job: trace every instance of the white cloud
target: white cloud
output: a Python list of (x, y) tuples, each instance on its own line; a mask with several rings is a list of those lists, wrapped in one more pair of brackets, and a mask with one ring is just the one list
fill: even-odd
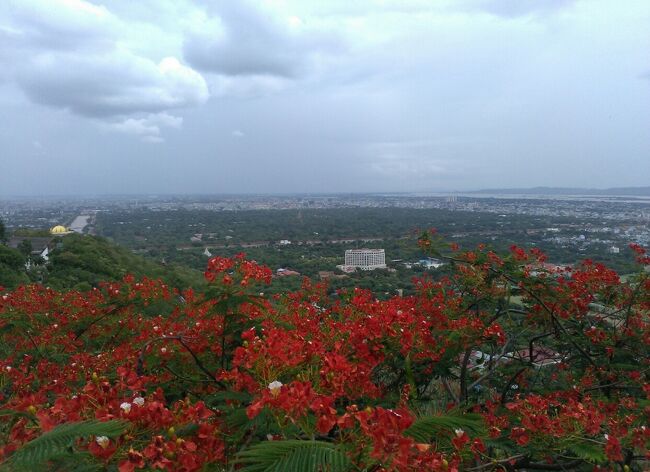
[(44, 145), (39, 141), (35, 139), (32, 143), (33, 153), (36, 155), (43, 155), (46, 153), (46, 149)]
[(368, 144), (365, 151), (370, 169), (377, 174), (389, 177), (415, 179), (419, 180), (452, 174), (458, 171), (458, 163), (450, 161), (447, 157), (441, 157), (446, 154), (442, 149), (448, 149), (450, 143), (440, 143), (424, 140), (396, 141), (377, 142)]
[(164, 140), (162, 137), (158, 136), (145, 136), (144, 138), (143, 136), (143, 141), (149, 143), (155, 144), (164, 142)]
[(259, 76), (233, 77), (222, 75), (208, 75), (207, 80), (211, 96), (216, 97), (253, 98), (262, 96), (271, 95), (284, 91), (292, 84), (288, 78), (269, 76)]
[(0, 8), (0, 41), (0, 58), (7, 60), (11, 67), (5, 76), (16, 84), (35, 103), (69, 111), (75, 114), (105, 121), (111, 128), (131, 134), (146, 134), (146, 127), (177, 127), (177, 124), (152, 123), (150, 117), (164, 117), (168, 111), (201, 105), (209, 98), (208, 86), (201, 74), (180, 62), (176, 57), (163, 57), (158, 59), (141, 54), (138, 44), (128, 39), (127, 31), (138, 27), (124, 22), (105, 7), (82, 0), (23, 0), (12, 1)]
[(177, 129), (181, 128), (183, 121), (182, 117), (173, 116), (166, 113), (160, 113), (156, 114), (149, 114), (145, 116), (137, 118), (128, 118), (108, 124), (105, 127), (111, 130), (126, 134), (140, 137), (143, 141), (155, 143), (163, 142), (162, 129), (167, 128), (172, 128)]
[(245, 137), (245, 133), (243, 131), (239, 130), (234, 130), (230, 133), (233, 138), (240, 139), (244, 137)]

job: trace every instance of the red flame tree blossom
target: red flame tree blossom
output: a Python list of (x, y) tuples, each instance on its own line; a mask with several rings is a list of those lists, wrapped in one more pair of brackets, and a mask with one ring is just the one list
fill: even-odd
[(632, 244), (641, 271), (623, 282), (614, 271), (588, 260), (574, 268), (549, 267), (542, 252), (514, 247), (503, 257), (482, 246), (468, 252), (443, 242), (433, 231), (421, 235), (419, 243), (428, 254), (447, 259), (452, 274), (442, 280), (418, 279), (416, 295), (379, 301), (368, 291), (358, 289), (328, 297), (327, 286), (306, 280), (300, 291), (270, 298), (260, 293), (260, 286), (270, 283), (271, 270), (239, 256), (210, 259), (205, 275), (211, 286), (205, 293), (172, 290), (159, 281), (126, 277), (120, 283), (106, 283), (89, 292), (58, 292), (39, 286), (22, 287), (0, 296), (0, 459), (9, 465), (39, 437), (61, 431), (60, 426), (89, 420), (120, 421), (121, 433), (110, 437), (102, 434), (78, 436), (66, 454), (45, 454), (39, 466), (65, 469), (66, 460), (85, 460), (126, 472), (155, 468), (173, 471), (220, 470), (256, 470), (294, 458), (308, 447), (328, 454), (304, 456), (311, 470), (417, 471), (422, 470), (570, 470), (609, 469), (642, 470), (648, 467), (650, 396), (650, 280), (646, 269), (650, 261), (642, 247)]

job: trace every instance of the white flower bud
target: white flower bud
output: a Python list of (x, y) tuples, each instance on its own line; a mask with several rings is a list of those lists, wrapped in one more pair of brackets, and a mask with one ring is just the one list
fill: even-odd
[(97, 436), (96, 439), (96, 443), (105, 450), (110, 441), (108, 437), (106, 436)]
[(269, 389), (273, 395), (277, 395), (280, 391), (280, 390), (283, 385), (282, 383), (276, 380), (276, 381), (271, 382), (268, 386)]

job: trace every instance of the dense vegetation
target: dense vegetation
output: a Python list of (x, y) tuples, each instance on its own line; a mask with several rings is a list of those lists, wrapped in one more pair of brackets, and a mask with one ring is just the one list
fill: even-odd
[[(603, 226), (603, 222), (595, 219), (520, 215), (499, 215), (491, 213), (409, 208), (341, 208), (329, 209), (222, 211), (192, 210), (137, 210), (104, 212), (97, 215), (98, 233), (124, 246), (158, 259), (163, 259), (200, 270), (208, 260), (202, 253), (207, 246), (213, 255), (229, 256), (244, 250), (252, 258), (272, 268), (289, 267), (314, 278), (320, 270), (331, 270), (342, 261), (345, 248), (380, 247), (387, 249), (387, 259), (417, 260), (422, 256), (413, 243), (420, 228), (432, 227), (465, 247), (473, 247), (483, 242), (488, 243), (497, 251), (504, 251), (514, 243), (538, 247), (548, 254), (549, 261), (558, 264), (572, 264), (584, 258), (590, 258), (609, 265), (621, 273), (627, 273), (634, 270), (633, 260), (626, 253), (614, 254), (608, 253), (609, 244), (591, 241), (599, 236), (589, 234), (585, 242), (555, 243), (548, 240), (559, 235), (568, 240), (584, 235), (586, 230)], [(290, 240), (292, 245), (279, 245), (280, 240)], [(408, 285), (408, 277), (402, 277), (399, 282)], [(369, 242), (363, 238), (379, 238)]]
[(139, 278), (146, 276), (156, 278), (161, 278), (172, 287), (183, 287), (200, 285), (200, 273), (177, 266), (164, 266), (148, 259), (134, 254), (125, 249), (110, 243), (102, 238), (91, 236), (84, 236), (73, 234), (60, 239), (56, 249), (51, 253), (46, 276), (47, 284), (58, 289), (70, 287), (87, 290), (98, 285), (100, 281), (120, 280), (127, 274), (132, 274)]
[[(89, 290), (103, 281), (121, 280), (126, 274), (133, 274), (138, 277), (146, 276), (160, 278), (173, 287), (203, 286), (201, 272), (175, 265), (163, 265), (149, 259), (134, 254), (127, 249), (115, 245), (102, 238), (84, 235), (72, 234), (52, 240), (48, 262), (30, 255), (30, 251), (21, 251), (0, 245), (0, 286), (11, 288), (30, 282), (38, 282), (59, 290), (68, 289)], [(25, 265), (30, 260), (29, 268)]]
[(419, 240), (423, 252), (449, 261), (450, 277), (441, 280), (419, 279), (414, 295), (381, 301), (365, 289), (346, 290), (333, 299), (324, 285), (305, 282), (299, 291), (268, 297), (261, 293), (271, 279), (271, 270), (238, 256), (211, 258), (204, 276), (210, 287), (203, 293), (174, 290), (163, 282), (129, 276), (87, 292), (61, 292), (37, 286), (22, 287), (0, 296), (0, 457), (5, 470), (204, 470), (280, 471), (561, 470), (647, 470), (650, 458), (650, 383), (650, 280), (646, 270), (650, 262), (642, 247), (634, 246), (640, 270), (623, 283), (614, 271), (588, 260), (571, 270), (544, 270), (544, 254), (514, 247), (503, 257), (482, 246), (466, 252), (426, 232)]
[(469, 212), (434, 209), (390, 208), (341, 208), (335, 209), (257, 210), (240, 211), (176, 210), (155, 211), (151, 210), (116, 211), (97, 214), (97, 229), (100, 234), (135, 248), (183, 242), (189, 243), (189, 238), (196, 233), (204, 233), (204, 239), (227, 243), (230, 237), (232, 242), (275, 241), (283, 239), (295, 241), (321, 240), (328, 241), (339, 239), (368, 237), (399, 238), (420, 228), (435, 227), (445, 234), (460, 231), (470, 233), (490, 231), (510, 232), (514, 234), (525, 233), (525, 229), (542, 228), (554, 224), (568, 224), (575, 223), (574, 219), (562, 217), (537, 217), (516, 215), (500, 218), (491, 213)]
[(20, 251), (8, 247), (0, 243), (0, 286), (12, 288), (24, 284), (29, 283), (30, 280), (26, 272), (25, 267), (26, 258)]

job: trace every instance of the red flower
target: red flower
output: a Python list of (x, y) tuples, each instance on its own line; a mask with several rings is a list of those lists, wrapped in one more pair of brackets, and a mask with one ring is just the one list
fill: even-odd
[(519, 446), (524, 446), (528, 443), (530, 439), (527, 432), (524, 428), (518, 427), (513, 427), (510, 436)]
[(137, 452), (132, 449), (130, 449), (127, 454), (127, 458), (119, 463), (118, 468), (119, 472), (132, 472), (136, 469), (145, 467), (145, 461), (143, 455), (139, 452)]
[(465, 447), (465, 445), (469, 443), (470, 439), (466, 432), (461, 429), (456, 429), (454, 432), (455, 434), (452, 439), (452, 443), (455, 448), (459, 451)]
[(622, 461), (623, 457), (621, 445), (619, 439), (611, 435), (605, 435), (606, 443), (605, 452), (609, 460), (614, 461)]

